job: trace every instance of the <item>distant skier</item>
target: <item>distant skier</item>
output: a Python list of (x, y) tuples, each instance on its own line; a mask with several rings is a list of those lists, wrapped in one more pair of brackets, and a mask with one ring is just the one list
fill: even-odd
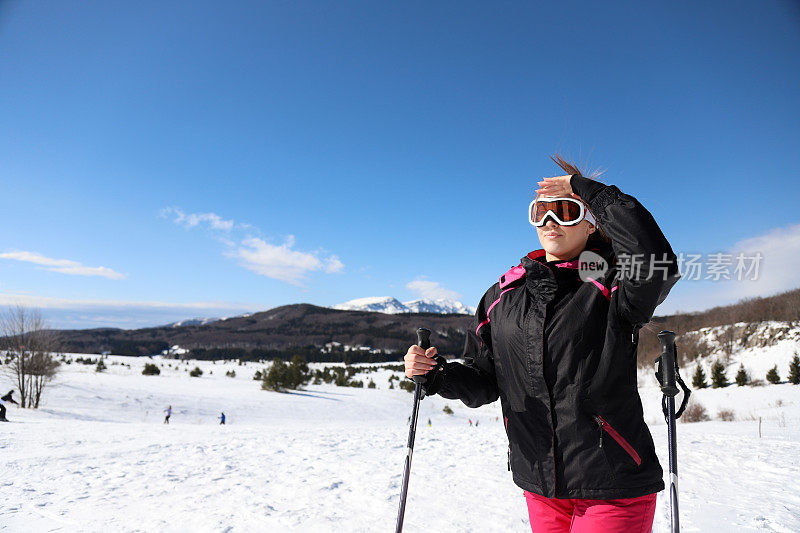
[(471, 419), (469, 419), (469, 426), (472, 427), (473, 425), (473, 423)]
[(164, 411), (166, 414), (164, 421), (164, 424), (169, 424), (169, 421), (172, 413), (172, 409), (171, 405)]
[(428, 427), (431, 427), (432, 425), (431, 420), (429, 417), (428, 422)]
[(5, 416), (6, 410), (4, 403), (6, 402), (10, 402), (16, 405), (19, 405), (12, 397), (14, 391), (12, 389), (5, 395), (0, 399), (0, 421), (8, 421)]
[(224, 412), (221, 412), (221, 414), (219, 418), (220, 420), (220, 425), (225, 425), (226, 417)]
[(476, 419), (474, 426), (477, 427), (478, 427), (479, 423), (479, 420)]

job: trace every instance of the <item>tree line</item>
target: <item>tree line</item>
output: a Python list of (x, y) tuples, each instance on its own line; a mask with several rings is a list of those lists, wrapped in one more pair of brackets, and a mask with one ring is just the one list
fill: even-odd
[(705, 311), (689, 313), (678, 313), (668, 316), (656, 316), (638, 332), (638, 362), (640, 366), (651, 366), (653, 361), (661, 354), (661, 346), (656, 334), (662, 330), (673, 330), (678, 336), (677, 340), (679, 361), (681, 365), (694, 360), (699, 356), (708, 355), (703, 351), (709, 348), (682, 335), (688, 332), (696, 331), (706, 327), (729, 326), (720, 341), (726, 353), (731, 353), (736, 343), (742, 341), (746, 332), (736, 333), (732, 325), (738, 323), (757, 324), (767, 321), (775, 321), (793, 323), (800, 323), (800, 288), (767, 297), (753, 297), (743, 299), (732, 305), (714, 307)]
[[(725, 366), (721, 361), (717, 360), (712, 365), (710, 370), (711, 388), (721, 388), (729, 386), (731, 384), (728, 379)], [(756, 385), (763, 383), (761, 380), (754, 379), (741, 363), (734, 379), (737, 386)], [(795, 354), (789, 365), (787, 381), (792, 384), (796, 385), (800, 384), (800, 356)], [(698, 363), (692, 378), (692, 384), (695, 389), (707, 388), (709, 385), (706, 374), (701, 364)], [(766, 381), (772, 384), (782, 383), (777, 364), (766, 373), (765, 377)]]

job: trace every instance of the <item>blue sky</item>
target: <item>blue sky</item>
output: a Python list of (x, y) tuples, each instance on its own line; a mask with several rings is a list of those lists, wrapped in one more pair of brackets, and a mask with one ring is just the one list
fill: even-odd
[(606, 169), (604, 180), (637, 197), (654, 215), (677, 253), (763, 252), (758, 281), (681, 281), (658, 312), (699, 309), (800, 286), (793, 260), (800, 259), (800, 98), (800, 7), (794, 2), (560, 2), (168, 2), (2, 2), (0, 9), (0, 302), (38, 305), (57, 327), (152, 325), (194, 316), (223, 316), (301, 302), (328, 306), (358, 297), (391, 295), (401, 299), (450, 295), (472, 306), (499, 275), (540, 244), (524, 213), (539, 177), (562, 174), (547, 157), (557, 151)]

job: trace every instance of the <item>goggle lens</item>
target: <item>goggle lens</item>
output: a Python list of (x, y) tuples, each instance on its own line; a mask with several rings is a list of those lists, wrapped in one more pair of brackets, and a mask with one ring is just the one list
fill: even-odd
[(539, 224), (548, 212), (552, 211), (560, 221), (562, 223), (577, 221), (581, 218), (581, 207), (577, 202), (568, 200), (560, 200), (546, 201), (536, 201), (533, 206), (533, 211), (531, 219), (534, 224)]

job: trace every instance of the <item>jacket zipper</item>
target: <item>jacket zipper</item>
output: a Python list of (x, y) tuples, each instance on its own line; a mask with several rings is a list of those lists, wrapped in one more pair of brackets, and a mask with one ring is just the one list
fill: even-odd
[[(548, 394), (550, 413), (550, 420), (552, 431), (552, 443), (553, 465), (553, 497), (555, 497), (557, 486), (557, 476), (555, 456), (556, 454), (556, 442), (555, 425), (553, 419), (554, 404), (552, 398), (552, 393), (546, 383), (544, 384)], [(545, 342), (545, 332), (547, 317), (547, 306), (549, 305), (549, 301), (544, 304), (542, 327), (542, 338), (541, 342), (542, 350), (542, 372), (544, 372)]]
[(622, 437), (611, 425), (598, 415), (595, 415), (594, 418), (600, 429), (599, 447), (602, 448), (603, 444), (603, 432), (605, 431), (626, 451), (639, 467), (641, 464), (641, 459), (639, 455), (629, 442)]

